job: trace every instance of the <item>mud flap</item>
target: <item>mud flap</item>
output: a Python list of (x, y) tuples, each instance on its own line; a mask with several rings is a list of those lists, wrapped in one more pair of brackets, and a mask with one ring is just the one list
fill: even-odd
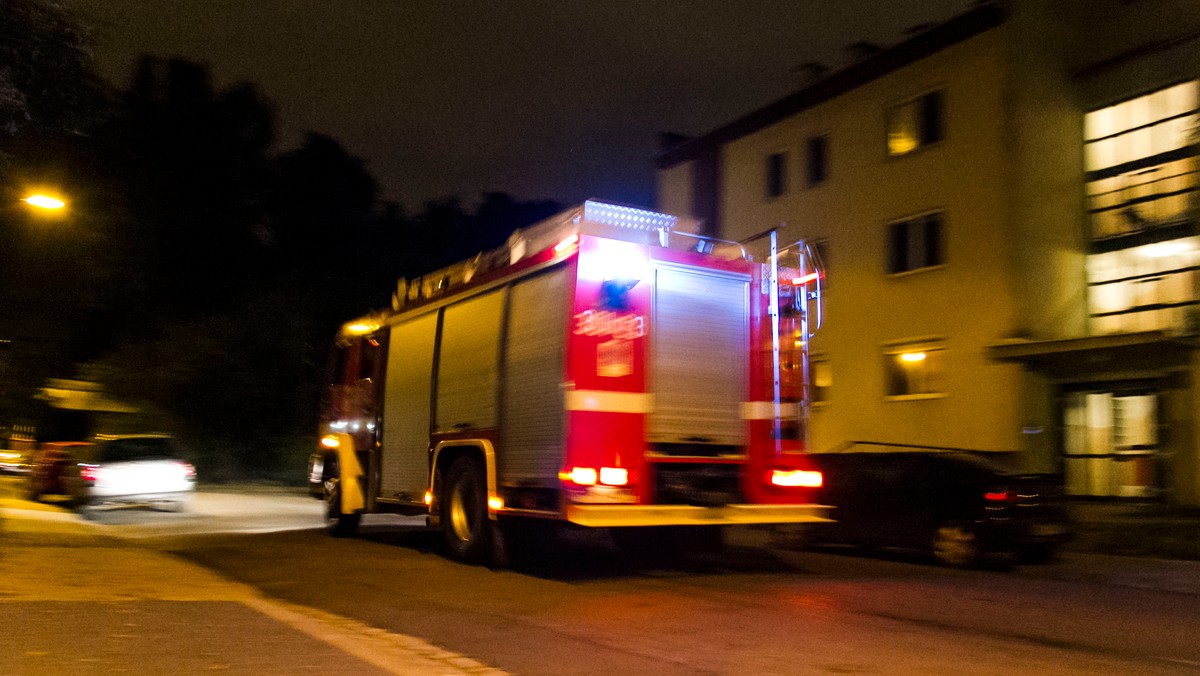
[(338, 441), (337, 450), (340, 474), (339, 483), (341, 506), (341, 514), (353, 514), (362, 511), (365, 507), (365, 497), (363, 489), (363, 480), (364, 472), (358, 458), (353, 437), (345, 433), (337, 433), (333, 435)]

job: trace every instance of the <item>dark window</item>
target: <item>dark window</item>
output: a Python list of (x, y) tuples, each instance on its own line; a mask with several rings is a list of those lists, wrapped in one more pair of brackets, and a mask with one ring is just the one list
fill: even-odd
[(937, 212), (889, 224), (888, 230), (887, 273), (896, 274), (944, 264), (943, 241), (943, 213)]
[(100, 453), (100, 459), (104, 462), (120, 462), (166, 458), (176, 458), (180, 455), (170, 440), (159, 438), (133, 438), (116, 440), (105, 443)]
[(939, 90), (928, 94), (919, 99), (921, 112), (920, 117), (920, 142), (922, 146), (938, 142), (943, 139), (943, 96)]
[(766, 159), (765, 192), (766, 196), (771, 198), (783, 195), (787, 188), (787, 154), (781, 152), (768, 155)]
[(891, 108), (887, 112), (887, 151), (890, 156), (901, 156), (944, 139), (944, 98), (942, 92), (935, 91)]
[(818, 185), (826, 181), (828, 177), (828, 162), (829, 136), (817, 136), (808, 138), (807, 149), (807, 181), (810, 186)]
[(830, 245), (829, 240), (819, 240), (808, 243), (817, 259), (816, 264), (819, 266), (821, 275), (821, 288), (823, 292), (828, 289), (829, 279), (830, 251)]

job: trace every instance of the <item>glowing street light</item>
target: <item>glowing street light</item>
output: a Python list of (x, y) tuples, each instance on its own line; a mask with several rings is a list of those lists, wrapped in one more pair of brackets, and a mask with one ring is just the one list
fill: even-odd
[(65, 208), (66, 204), (63, 200), (46, 194), (34, 194), (20, 200), (34, 207), (49, 210), (59, 210)]

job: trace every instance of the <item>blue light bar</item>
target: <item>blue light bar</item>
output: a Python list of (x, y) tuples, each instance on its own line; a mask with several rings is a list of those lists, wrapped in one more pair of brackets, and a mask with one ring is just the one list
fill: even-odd
[(676, 217), (669, 215), (655, 212), (592, 201), (585, 201), (584, 206), (584, 220), (599, 223), (636, 230), (650, 232), (664, 230), (670, 230), (676, 224)]

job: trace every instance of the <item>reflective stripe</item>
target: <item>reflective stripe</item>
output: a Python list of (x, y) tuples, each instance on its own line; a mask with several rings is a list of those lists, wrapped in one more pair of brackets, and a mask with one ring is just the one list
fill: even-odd
[[(744, 420), (772, 420), (776, 418), (776, 406), (774, 402), (768, 401), (755, 401), (751, 402), (741, 402), (741, 415)], [(784, 402), (779, 405), (778, 418), (791, 418), (798, 417), (800, 412), (799, 404), (795, 402)]]
[(585, 411), (643, 414), (652, 411), (652, 396), (648, 393), (637, 393), (595, 390), (567, 390), (565, 406), (568, 411)]
[(679, 505), (597, 505), (569, 504), (566, 508), (566, 517), (569, 522), (590, 527), (652, 526), (673, 525), (721, 525), (754, 524), (820, 523), (830, 521), (831, 507), (818, 504), (771, 505), (765, 504), (739, 504), (710, 507)]

